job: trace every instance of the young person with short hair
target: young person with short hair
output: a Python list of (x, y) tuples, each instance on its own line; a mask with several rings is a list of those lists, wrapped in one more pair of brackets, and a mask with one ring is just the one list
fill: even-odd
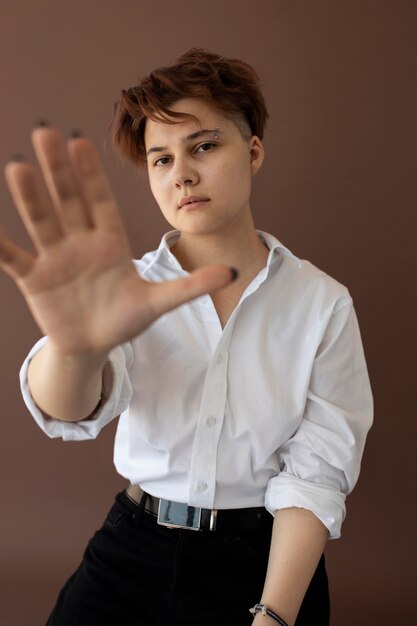
[(348, 289), (309, 262), (298, 258), (274, 236), (255, 228), (250, 202), (252, 180), (265, 159), (262, 141), (267, 111), (255, 71), (247, 63), (193, 48), (173, 65), (158, 69), (122, 94), (115, 111), (115, 144), (132, 162), (147, 170), (152, 193), (173, 230), (164, 235), (157, 249), (132, 262), (127, 239), (95, 148), (90, 141), (77, 133), (66, 142), (57, 129), (44, 123), (33, 131), (33, 144), (48, 194), (44, 190), (35, 167), (21, 160), (7, 164), (6, 178), (15, 203), (37, 252), (33, 255), (0, 234), (0, 265), (17, 283), (44, 335), (31, 350), (20, 373), (23, 397), (35, 420), (48, 436), (77, 441), (96, 438), (103, 427), (119, 415), (114, 454), (116, 470), (129, 481), (126, 489), (118, 494), (101, 528), (92, 536), (78, 568), (63, 587), (47, 624), (175, 626), (295, 624), (299, 626), (326, 626), (329, 622), (329, 595), (323, 552), (328, 538), (338, 538), (345, 513), (345, 498), (357, 481), (366, 434), (372, 423), (372, 397), (357, 320)]

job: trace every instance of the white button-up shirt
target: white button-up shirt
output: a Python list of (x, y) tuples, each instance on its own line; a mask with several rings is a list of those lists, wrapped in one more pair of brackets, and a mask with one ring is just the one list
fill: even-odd
[[(152, 495), (205, 508), (236, 508), (264, 506), (273, 514), (280, 508), (302, 507), (314, 512), (330, 531), (330, 538), (338, 538), (345, 513), (345, 497), (357, 482), (366, 435), (372, 423), (373, 401), (358, 325), (348, 289), (309, 262), (297, 258), (271, 234), (257, 231), (270, 250), (266, 265), (249, 284), (223, 330), (210, 296), (204, 295), (160, 317), (139, 336), (111, 351), (106, 368), (104, 402), (93, 418), (73, 423), (50, 419), (39, 410), (30, 395), (27, 380), (28, 363), (48, 338), (42, 338), (28, 354), (20, 373), (22, 391), (27, 408), (47, 435), (65, 440), (94, 439), (108, 422), (120, 414), (115, 441), (114, 460), (117, 472)], [(171, 280), (187, 275), (170, 249), (181, 233), (172, 230), (163, 237), (158, 248), (134, 262), (140, 276), (154, 282)]]

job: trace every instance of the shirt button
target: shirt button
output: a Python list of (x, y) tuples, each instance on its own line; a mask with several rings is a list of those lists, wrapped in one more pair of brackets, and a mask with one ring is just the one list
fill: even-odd
[(201, 492), (206, 491), (208, 486), (206, 482), (204, 481), (199, 481), (197, 484), (197, 490)]
[(206, 421), (207, 426), (212, 427), (216, 424), (216, 417), (212, 415), (209, 415)]
[(218, 354), (217, 359), (217, 363), (220, 364), (223, 360), (223, 356), (220, 352), (220, 354)]

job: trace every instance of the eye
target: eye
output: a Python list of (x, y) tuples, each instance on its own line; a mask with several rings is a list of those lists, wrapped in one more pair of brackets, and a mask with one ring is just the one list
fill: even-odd
[(217, 144), (212, 142), (206, 142), (202, 144), (196, 149), (196, 152), (206, 152), (217, 146)]
[(153, 164), (155, 166), (162, 166), (166, 164), (169, 159), (169, 157), (161, 157), (157, 159), (156, 159)]

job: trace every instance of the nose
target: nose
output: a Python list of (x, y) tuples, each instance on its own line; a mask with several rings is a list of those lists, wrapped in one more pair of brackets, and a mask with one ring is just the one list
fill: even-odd
[(182, 175), (175, 178), (175, 185), (180, 187), (183, 186), (196, 184), (193, 178), (189, 175)]
[(198, 181), (198, 175), (195, 169), (188, 160), (184, 159), (177, 159), (173, 172), (173, 180), (176, 187), (181, 187), (189, 185), (195, 185)]

